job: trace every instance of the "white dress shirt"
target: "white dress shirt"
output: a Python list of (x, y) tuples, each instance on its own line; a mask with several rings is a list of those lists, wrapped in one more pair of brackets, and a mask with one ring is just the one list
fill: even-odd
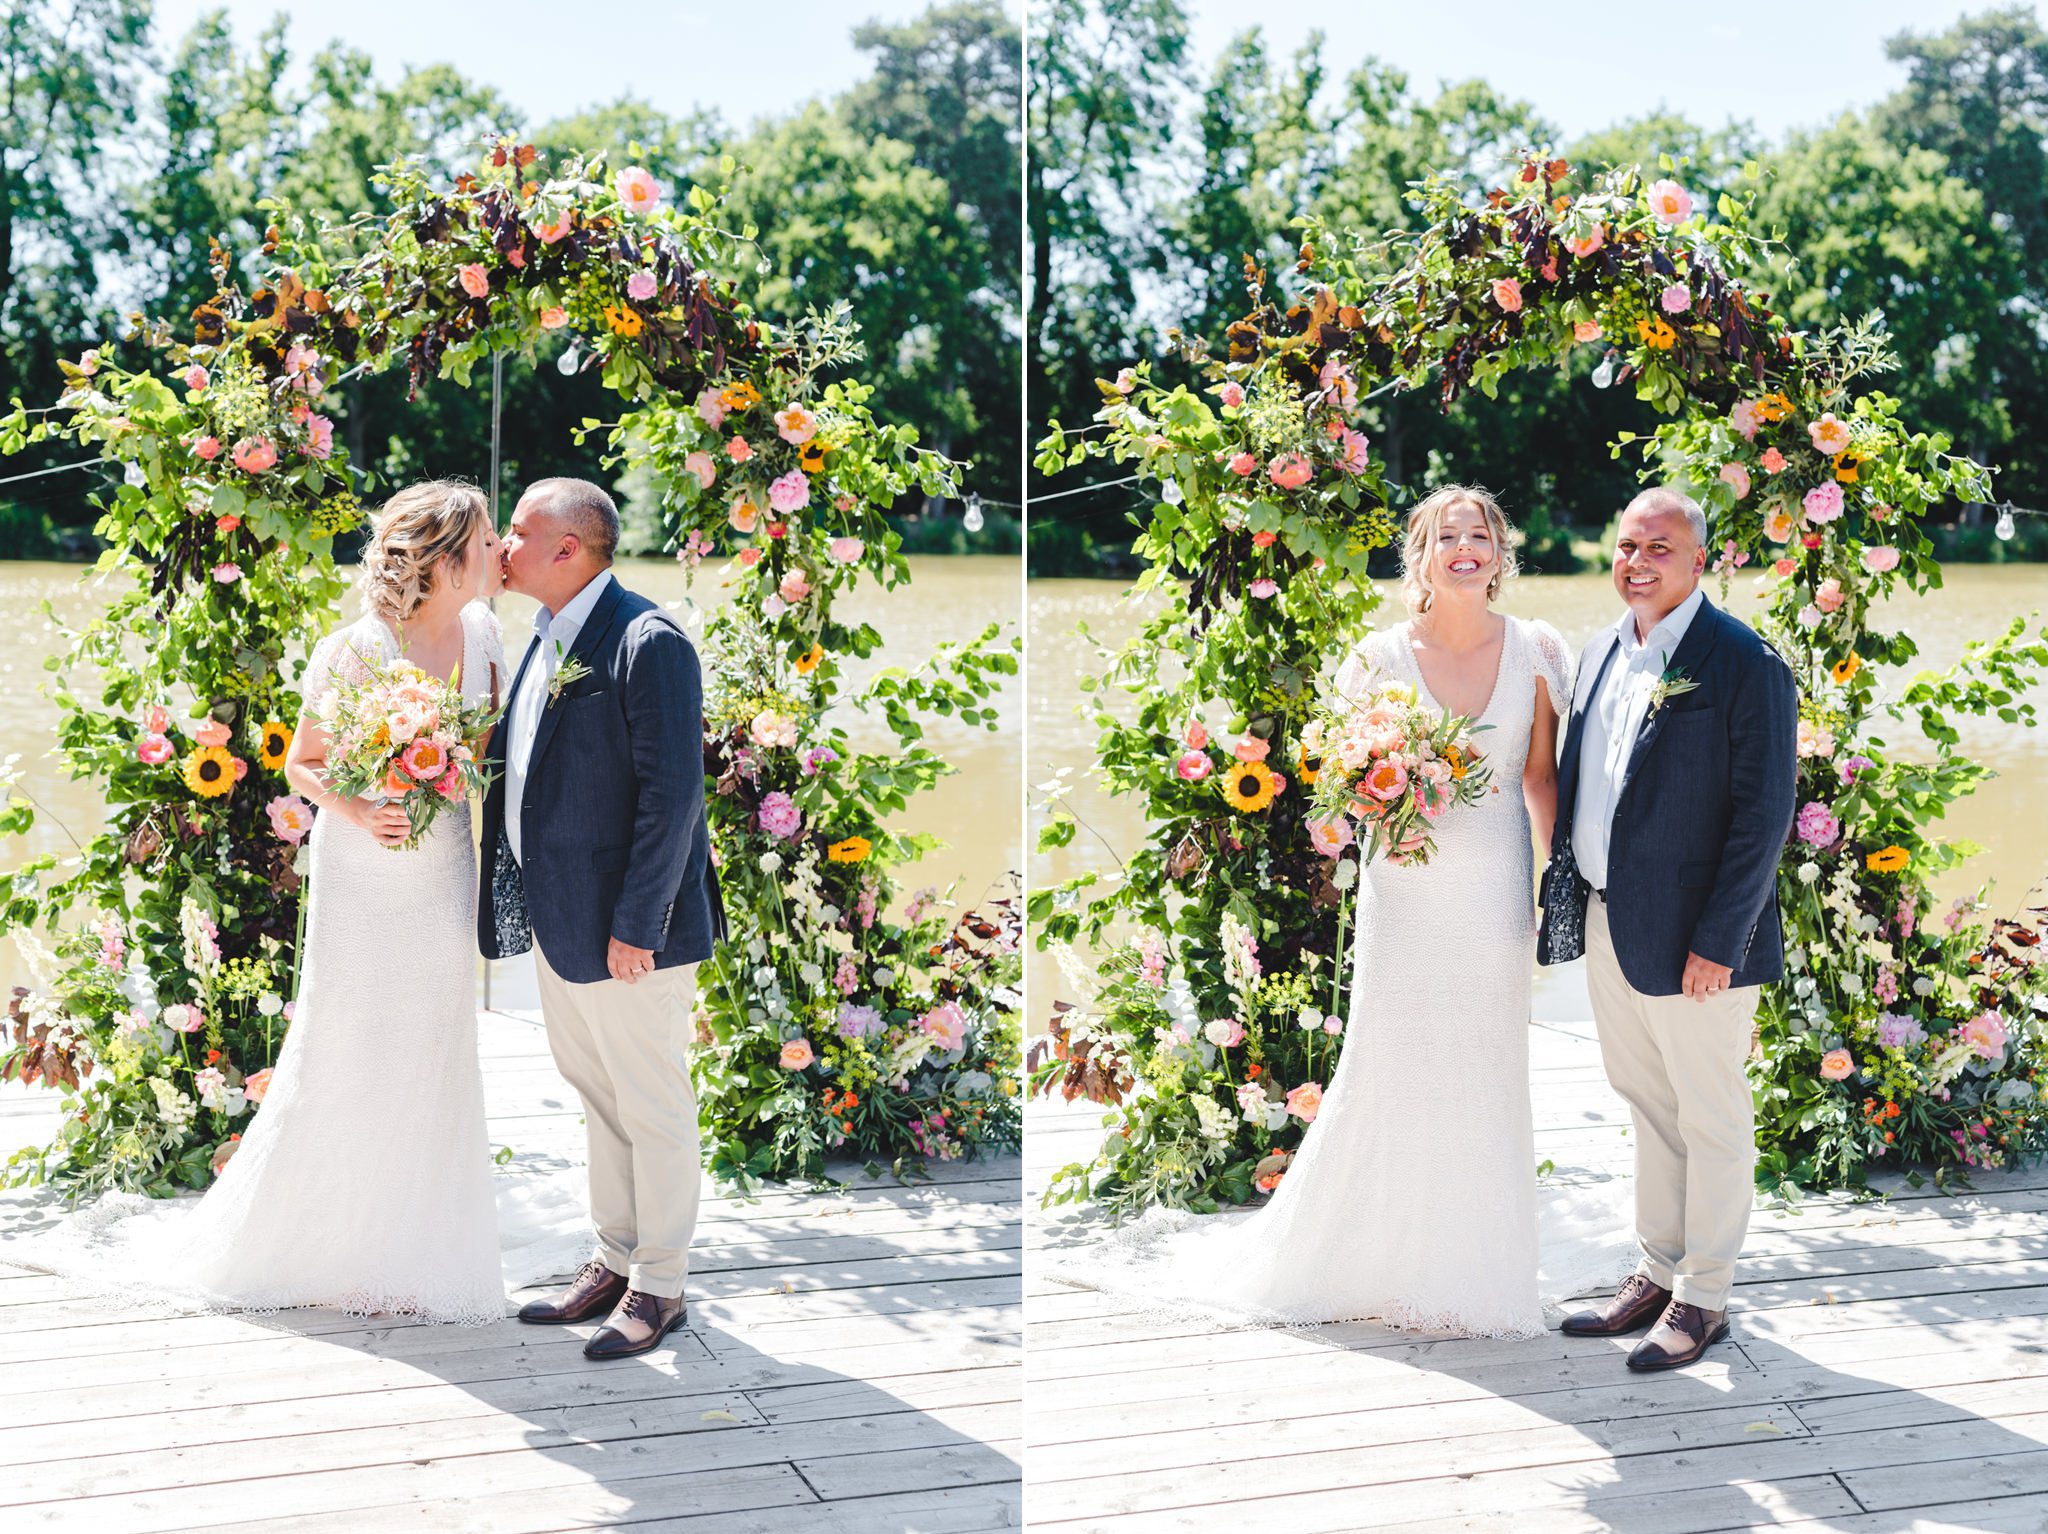
[(612, 578), (608, 569), (591, 580), (554, 615), (544, 606), (535, 614), (534, 636), (539, 648), (508, 704), (507, 729), (505, 821), (507, 839), (515, 861), (523, 866), (522, 827), (523, 797), (534, 740), (548, 701), (548, 686)]
[[(1633, 749), (1647, 716), (1651, 696), (1705, 599), (1698, 588), (1638, 642), (1635, 613), (1626, 613), (1613, 633), (1618, 650), (1592, 696), (1585, 701), (1571, 844), (1580, 873), (1594, 890), (1606, 890), (1609, 873), (1609, 853), (1616, 805)], [(1597, 672), (1601, 662), (1589, 654), (1586, 662), (1589, 672)]]

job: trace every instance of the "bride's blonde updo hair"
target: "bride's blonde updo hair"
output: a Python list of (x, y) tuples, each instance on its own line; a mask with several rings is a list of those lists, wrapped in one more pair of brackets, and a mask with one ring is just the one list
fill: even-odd
[(489, 525), (489, 504), (479, 488), (456, 480), (433, 480), (410, 485), (393, 495), (373, 518), (373, 533), (363, 555), (363, 576), (368, 607), (391, 623), (408, 621), (436, 589), (443, 560), (451, 561), (458, 575), (465, 570), (471, 541), (479, 528)]
[(1497, 552), (1497, 566), (1486, 591), (1489, 601), (1497, 598), (1503, 582), (1516, 574), (1518, 567), (1511, 539), (1511, 527), (1493, 494), (1482, 488), (1455, 484), (1442, 487), (1425, 498), (1409, 513), (1401, 553), (1401, 593), (1405, 606), (1416, 616), (1428, 612), (1435, 596), (1428, 575), (1438, 531), (1446, 514), (1455, 506), (1467, 506), (1480, 511), (1491, 533)]

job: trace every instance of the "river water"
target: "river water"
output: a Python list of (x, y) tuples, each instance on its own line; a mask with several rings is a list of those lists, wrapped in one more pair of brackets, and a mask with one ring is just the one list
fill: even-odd
[[(19, 755), (23, 786), (46, 809), (32, 834), (0, 849), (0, 870), (46, 850), (63, 858), (103, 824), (103, 807), (93, 783), (72, 781), (52, 750), (60, 711), (43, 695), (44, 658), (59, 648), (60, 635), (39, 610), (46, 599), (66, 622), (80, 622), (98, 610), (106, 595), (81, 586), (82, 567), (63, 563), (0, 562), (0, 756)], [(1020, 834), (1022, 686), (1012, 677), (999, 697), (999, 728), (992, 732), (942, 717), (927, 724), (924, 742), (959, 769), (896, 817), (902, 828), (930, 830), (948, 844), (900, 872), (905, 887), (957, 885), (961, 903), (970, 905), (1023, 865)], [(873, 622), (886, 643), (867, 661), (848, 658), (844, 691), (854, 691), (885, 666), (916, 666), (941, 642), (967, 639), (993, 620), (1014, 637), (1021, 603), (1021, 560), (1006, 556), (912, 557), (912, 583), (891, 593), (866, 584), (839, 605), (842, 618)], [(700, 620), (723, 599), (712, 566), (700, 571), (693, 590), (673, 560), (622, 560), (616, 574), (630, 588), (672, 607), (684, 621)], [(530, 628), (534, 603), (510, 594), (497, 603), (514, 662)], [(850, 717), (846, 725), (856, 747), (893, 749), (893, 738), (882, 724)], [(10, 943), (0, 945), (0, 987), (27, 982), (18, 956)], [(521, 1005), (528, 987), (514, 971), (510, 998), (501, 982), (498, 1004)], [(351, 598), (346, 615), (360, 611)]]
[[(1158, 598), (1134, 605), (1121, 583), (1092, 580), (1041, 580), (1030, 583), (1028, 639), (1031, 677), (1027, 771), (1031, 785), (1030, 837), (1044, 824), (1040, 787), (1064, 767), (1075, 787), (1067, 802), (1088, 827), (1066, 848), (1034, 856), (1031, 880), (1038, 887), (1091, 870), (1106, 874), (1116, 867), (1119, 854), (1140, 844), (1144, 827), (1136, 805), (1111, 799), (1092, 780), (1096, 730), (1076, 704), (1093, 712), (1102, 694), (1086, 697), (1075, 690), (1076, 679), (1100, 669), (1095, 650), (1075, 637), (1075, 625), (1084, 621), (1096, 639), (1120, 645), (1158, 608)], [(1945, 899), (1991, 879), (1993, 909), (2013, 909), (2048, 870), (2048, 725), (2032, 729), (1991, 719), (1962, 725), (1966, 748), (1994, 765), (1999, 777), (1953, 810), (1947, 834), (1983, 844), (1986, 852), (1936, 882)], [(1912, 669), (1948, 666), (1970, 641), (1997, 634), (2013, 616), (2048, 610), (2048, 566), (1951, 566), (1942, 589), (1926, 596), (1898, 596), (1876, 616), (1880, 627), (1909, 630), (1922, 652)], [(1512, 614), (1551, 621), (1575, 648), (1619, 615), (1619, 600), (1605, 572), (1560, 576), (1527, 574), (1510, 583), (1500, 605)], [(1538, 1016), (1586, 1016), (1579, 965), (1539, 975)], [(1034, 952), (1029, 960), (1030, 1030), (1040, 1029), (1053, 999), (1066, 993), (1054, 962)], [(1761, 606), (1753, 579), (1739, 576), (1730, 586), (1727, 604), (1738, 616), (1749, 617)], [(1400, 619), (1398, 592), (1384, 585), (1380, 621)], [(1887, 737), (1896, 743), (1919, 739), (1917, 724), (1892, 728)], [(1903, 673), (1882, 674), (1886, 693), (1897, 692)], [(2048, 687), (2034, 701), (2048, 717)], [(1709, 596), (1722, 602), (1718, 581)]]

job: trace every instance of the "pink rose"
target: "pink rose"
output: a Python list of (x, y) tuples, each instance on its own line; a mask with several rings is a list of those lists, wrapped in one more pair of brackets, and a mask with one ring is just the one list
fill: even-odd
[(1524, 307), (1519, 280), (1512, 278), (1500, 278), (1493, 281), (1491, 285), (1492, 298), (1498, 307), (1508, 313), (1518, 312)]
[(1581, 321), (1574, 324), (1574, 340), (1583, 343), (1599, 340), (1602, 335), (1602, 328), (1596, 321)]
[(175, 753), (175, 748), (170, 740), (164, 734), (151, 732), (140, 737), (136, 750), (137, 759), (148, 765), (158, 765), (170, 759)]
[(266, 1067), (250, 1074), (244, 1079), (243, 1092), (246, 1101), (260, 1103), (264, 1100), (273, 1075), (273, 1068)]
[(1660, 306), (1665, 313), (1675, 315), (1685, 313), (1692, 305), (1692, 295), (1688, 286), (1681, 282), (1674, 282), (1664, 288), (1660, 296)]
[(778, 591), (783, 600), (793, 605), (802, 602), (810, 593), (811, 589), (807, 580), (800, 571), (792, 570), (784, 574), (778, 586)]
[(717, 388), (707, 386), (699, 394), (694, 405), (695, 412), (703, 423), (713, 430), (719, 429), (725, 420), (727, 412)]
[(628, 280), (626, 289), (629, 299), (638, 302), (644, 302), (654, 298), (658, 290), (657, 280), (653, 273), (643, 270), (632, 273)]
[(1240, 451), (1229, 459), (1227, 466), (1231, 472), (1241, 477), (1248, 477), (1258, 469), (1258, 461), (1254, 455), (1245, 451)]
[(1731, 426), (1747, 440), (1753, 440), (1763, 421), (1756, 402), (1745, 400), (1737, 403), (1732, 409), (1730, 415)]
[(203, 747), (225, 747), (232, 738), (229, 726), (209, 716), (192, 726), (189, 732), (197, 744)]
[(1605, 234), (1605, 225), (1596, 225), (1591, 233), (1587, 235), (1567, 237), (1563, 242), (1567, 251), (1575, 257), (1583, 259), (1596, 253), (1604, 246)]
[(828, 545), (828, 554), (835, 561), (843, 565), (851, 565), (860, 561), (864, 555), (865, 545), (861, 538), (850, 536), (840, 536), (832, 539)]
[(1854, 1073), (1854, 1064), (1852, 1056), (1846, 1048), (1838, 1048), (1828, 1052), (1823, 1058), (1820, 1067), (1820, 1075), (1825, 1079), (1831, 1081), (1842, 1081)]
[(1185, 781), (1199, 781), (1209, 776), (1213, 765), (1206, 752), (1199, 750), (1189, 750), (1179, 757), (1175, 765), (1176, 775)]
[(263, 472), (276, 464), (279, 455), (273, 445), (265, 437), (255, 436), (241, 440), (233, 450), (232, 460), (237, 468), (247, 473), (254, 474)]
[(1268, 466), (1268, 477), (1277, 487), (1287, 490), (1299, 488), (1308, 483), (1313, 476), (1313, 468), (1307, 460), (1299, 455), (1289, 454), (1276, 459)]
[(241, 526), (241, 517), (229, 513), (216, 519), (216, 531), (224, 535), (231, 533)]
[(1863, 550), (1862, 561), (1867, 570), (1873, 573), (1886, 573), (1896, 568), (1900, 561), (1900, 551), (1895, 547), (1883, 545), (1873, 545)]
[(1248, 764), (1262, 762), (1268, 758), (1271, 747), (1268, 741), (1253, 734), (1248, 733), (1241, 736), (1232, 746), (1232, 755), (1239, 761)]
[(745, 437), (736, 434), (726, 443), (725, 452), (730, 461), (737, 463), (749, 462), (754, 455), (752, 447)]
[(615, 178), (614, 185), (617, 195), (628, 211), (636, 213), (651, 212), (662, 198), (662, 188), (654, 176), (643, 167), (635, 166), (620, 170)]
[(304, 449), (306, 456), (319, 460), (326, 460), (332, 457), (334, 426), (330, 418), (320, 415), (310, 415), (306, 422), (308, 440)]
[(487, 298), (489, 291), (489, 275), (482, 264), (470, 263), (460, 267), (458, 273), (459, 284), (464, 292), (473, 299)]
[(203, 461), (211, 461), (217, 457), (222, 450), (222, 445), (218, 439), (211, 435), (203, 435), (192, 444), (195, 454)]
[(1825, 613), (1834, 613), (1844, 605), (1845, 594), (1838, 579), (1830, 576), (1815, 590), (1814, 603)]
[(1183, 738), (1184, 745), (1191, 749), (1198, 750), (1206, 749), (1210, 740), (1210, 734), (1205, 724), (1198, 719), (1190, 722), (1184, 731)]
[(756, 547), (749, 547), (740, 551), (738, 558), (740, 564), (745, 568), (750, 568), (757, 564), (762, 557), (762, 551)]
[(1751, 491), (1751, 480), (1747, 467), (1738, 462), (1729, 462), (1722, 465), (1718, 475), (1719, 479), (1733, 488), (1737, 500), (1745, 499)]
[(1794, 560), (1787, 558), (1781, 558), (1773, 563), (1773, 573), (1781, 579), (1792, 577), (1798, 566)]
[(544, 330), (552, 331), (564, 327), (569, 320), (565, 310), (559, 306), (551, 306), (543, 310), (539, 318), (539, 323)]
[(1787, 461), (1777, 447), (1773, 446), (1766, 449), (1761, 458), (1761, 466), (1769, 473), (1774, 475), (1783, 471), (1787, 466)]
[(1285, 1102), (1289, 1112), (1307, 1124), (1314, 1121), (1322, 1103), (1323, 1090), (1319, 1084), (1310, 1082), (1294, 1088), (1286, 1094)]
[(147, 732), (162, 734), (168, 732), (170, 723), (169, 711), (164, 705), (154, 704), (146, 708), (143, 717), (144, 728)]
[(1839, 483), (1830, 480), (1806, 492), (1802, 502), (1807, 521), (1816, 525), (1830, 522), (1840, 517), (1844, 510), (1844, 495)]
[(1690, 194), (1676, 183), (1668, 179), (1661, 179), (1648, 187), (1646, 195), (1650, 211), (1659, 223), (1669, 227), (1682, 223), (1692, 215), (1692, 200)]
[(1113, 386), (1117, 392), (1128, 395), (1135, 388), (1136, 376), (1133, 368), (1125, 367), (1120, 370), (1113, 381)]
[(535, 232), (543, 243), (550, 245), (560, 242), (570, 233), (573, 221), (573, 210), (564, 210), (556, 219), (534, 225)]
[(287, 794), (273, 798), (265, 807), (274, 834), (288, 843), (298, 844), (311, 829), (313, 821), (311, 807), (300, 796)]
[(701, 450), (696, 450), (686, 455), (683, 466), (686, 471), (696, 476), (702, 489), (708, 490), (714, 484), (717, 474), (717, 469), (709, 454)]
[(810, 501), (810, 488), (808, 480), (801, 470), (791, 470), (771, 483), (769, 490), (770, 505), (777, 512), (791, 512), (805, 507)]
[(1247, 589), (1249, 595), (1256, 599), (1267, 599), (1277, 594), (1279, 588), (1277, 583), (1270, 578), (1262, 577), (1251, 582)]
[(817, 429), (817, 420), (815, 415), (801, 405), (794, 403), (775, 413), (773, 419), (778, 429), (778, 435), (785, 441), (795, 445), (801, 445), (815, 436)]
[(206, 368), (199, 365), (192, 365), (183, 376), (187, 389), (194, 393), (201, 393), (209, 386), (210, 376)]
[(1223, 384), (1218, 391), (1220, 402), (1226, 410), (1240, 408), (1246, 399), (1245, 391), (1241, 384), (1233, 380)]
[(238, 565), (231, 561), (217, 564), (212, 571), (213, 580), (224, 585), (231, 585), (243, 579), (243, 573)]
[(524, 269), (526, 265), (526, 257), (523, 249), (516, 247), (505, 253), (506, 263), (515, 269)]

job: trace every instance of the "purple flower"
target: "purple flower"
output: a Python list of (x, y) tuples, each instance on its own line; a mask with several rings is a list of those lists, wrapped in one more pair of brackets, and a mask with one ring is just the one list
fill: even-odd
[(1860, 755), (1850, 757), (1838, 765), (1838, 772), (1844, 787), (1853, 784), (1855, 777), (1861, 772), (1873, 769), (1876, 764), (1870, 759)]
[(764, 795), (759, 809), (759, 822), (763, 830), (784, 840), (792, 840), (802, 828), (802, 814), (788, 794), (778, 790)]
[(884, 1026), (880, 1013), (875, 1007), (848, 1002), (842, 1005), (839, 1012), (837, 1028), (841, 1037), (849, 1040), (881, 1033)]
[(1912, 1017), (1887, 1011), (1879, 1016), (1876, 1022), (1876, 1035), (1881, 1046), (1887, 1048), (1907, 1048), (1926, 1039), (1925, 1029)]
[(802, 763), (803, 776), (814, 777), (823, 765), (839, 760), (839, 754), (830, 746), (818, 746), (809, 749), (805, 754)]
[(1839, 820), (1825, 804), (1817, 801), (1810, 801), (1799, 809), (1796, 825), (1799, 838), (1816, 848), (1830, 846), (1838, 839), (1841, 829)]

